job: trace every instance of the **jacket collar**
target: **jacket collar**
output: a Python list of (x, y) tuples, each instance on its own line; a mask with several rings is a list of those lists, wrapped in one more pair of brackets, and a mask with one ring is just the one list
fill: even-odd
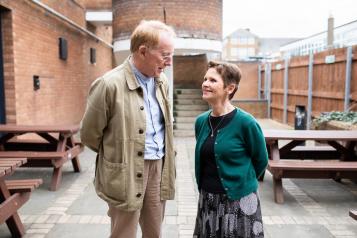
[[(130, 64), (130, 60), (131, 56), (130, 56), (124, 61), (123, 66), (125, 70), (125, 77), (129, 90), (135, 90), (139, 88), (141, 86), (136, 78), (132, 68)], [(154, 80), (155, 80), (155, 84), (156, 86), (160, 86), (163, 82), (161, 78), (159, 77), (155, 77)]]

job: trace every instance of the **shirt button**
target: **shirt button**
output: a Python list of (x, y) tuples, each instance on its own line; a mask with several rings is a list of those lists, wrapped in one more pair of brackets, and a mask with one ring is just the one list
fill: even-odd
[(221, 178), (221, 181), (223, 181), (223, 178)]
[(225, 188), (226, 191), (228, 191), (228, 188)]
[(141, 193), (137, 193), (136, 196), (138, 198), (142, 197), (141, 196)]
[(137, 154), (138, 156), (142, 156), (143, 154), (142, 150), (141, 152), (140, 150)]
[(144, 106), (140, 106), (140, 110), (144, 110)]
[(142, 134), (143, 134), (144, 130), (143, 129), (139, 129), (139, 133)]
[(137, 177), (140, 178), (142, 177), (142, 173), (137, 173)]

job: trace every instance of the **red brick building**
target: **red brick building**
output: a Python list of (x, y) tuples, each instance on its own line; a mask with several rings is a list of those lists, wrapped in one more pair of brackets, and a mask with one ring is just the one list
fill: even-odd
[[(25, 0), (14, 1), (10, 0), (0, 0), (0, 44), (1, 48), (0, 73), (0, 100), (1, 123), (28, 124), (53, 124), (78, 123), (81, 119), (84, 110), (89, 86), (93, 80), (113, 67), (111, 37), (111, 26), (96, 25), (86, 21), (86, 0), (45, 0), (41, 1)], [(88, 5), (95, 6), (94, 2), (100, 1), (88, 1)], [(111, 1), (106, 1), (109, 9)], [(60, 40), (63, 46), (60, 50)]]
[(132, 31), (141, 20), (159, 20), (166, 23), (174, 28), (177, 35), (175, 42), (175, 54), (173, 68), (173, 72), (166, 72), (169, 77), (174, 84), (172, 88), (195, 88), (200, 87), (207, 66), (207, 58), (211, 58), (220, 54), (222, 49), (222, 0), (196, 1), (166, 0), (113, 0), (113, 39), (115, 60), (116, 64), (120, 64), (129, 54), (130, 36)]

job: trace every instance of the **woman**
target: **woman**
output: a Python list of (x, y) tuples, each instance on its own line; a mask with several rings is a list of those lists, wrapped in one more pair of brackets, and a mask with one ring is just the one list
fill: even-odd
[(254, 117), (242, 110), (232, 105), (230, 101), (237, 90), (241, 75), (240, 69), (235, 64), (214, 62), (210, 61), (202, 86), (203, 98), (213, 108), (197, 117), (195, 125), (196, 144), (195, 153), (195, 172), (198, 188), (200, 192), (194, 237), (206, 238), (210, 237), (232, 238), (245, 237), (264, 237), (260, 203), (257, 193), (258, 183), (257, 179), (264, 171), (268, 163), (268, 159), (265, 142), (261, 129)]

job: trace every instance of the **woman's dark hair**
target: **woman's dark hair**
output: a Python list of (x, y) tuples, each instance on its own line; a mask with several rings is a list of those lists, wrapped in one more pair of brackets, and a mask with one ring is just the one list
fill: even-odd
[(222, 78), (224, 83), (224, 87), (226, 87), (231, 84), (235, 84), (235, 88), (234, 90), (229, 96), (229, 100), (231, 100), (236, 92), (241, 78), (241, 72), (240, 68), (236, 65), (231, 63), (222, 62), (214, 61), (209, 61), (208, 66), (208, 68), (214, 68)]

